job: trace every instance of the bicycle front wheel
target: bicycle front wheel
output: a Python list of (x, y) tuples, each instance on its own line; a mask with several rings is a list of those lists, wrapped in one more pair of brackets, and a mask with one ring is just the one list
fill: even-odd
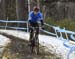
[(35, 41), (35, 49), (34, 47), (35, 51), (35, 52), (38, 56), (39, 52), (39, 39), (38, 39), (36, 40)]

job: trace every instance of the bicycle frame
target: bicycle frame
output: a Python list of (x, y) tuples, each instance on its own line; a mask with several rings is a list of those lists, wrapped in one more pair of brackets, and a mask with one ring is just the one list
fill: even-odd
[(39, 36), (37, 35), (36, 34), (36, 29), (39, 29), (39, 33), (41, 28), (42, 27), (31, 27), (33, 30), (33, 37), (31, 41), (31, 53), (33, 53), (35, 49), (35, 53), (38, 54), (39, 52), (39, 38), (35, 36)]

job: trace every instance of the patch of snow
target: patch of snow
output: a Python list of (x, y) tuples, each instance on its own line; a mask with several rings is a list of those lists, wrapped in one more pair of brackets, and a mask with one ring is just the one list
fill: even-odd
[(9, 42), (10, 44), (10, 42), (9, 38), (6, 37), (2, 35), (0, 35), (0, 46), (4, 46), (8, 44)]
[(8, 40), (10, 39), (2, 35), (0, 35), (0, 55), (1, 57), (4, 50), (7, 45), (7, 44), (11, 42), (12, 41)]
[[(71, 49), (66, 48), (63, 44), (64, 41), (60, 40), (55, 37), (44, 35), (39, 35), (39, 41), (41, 45), (46, 47), (47, 50), (51, 53), (56, 54), (62, 56), (63, 59), (66, 59), (67, 57), (68, 51)], [(9, 35), (12, 35), (26, 40), (29, 40), (29, 33), (21, 31), (13, 30), (0, 30), (0, 32), (3, 32)]]

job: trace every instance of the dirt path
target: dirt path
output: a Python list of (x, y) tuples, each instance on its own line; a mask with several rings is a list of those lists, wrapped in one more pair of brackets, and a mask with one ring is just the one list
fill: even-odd
[(3, 35), (10, 38), (11, 39), (11, 43), (6, 47), (4, 51), (3, 58), (1, 59), (60, 59), (62, 58), (58, 57), (55, 55), (48, 52), (45, 52), (44, 47), (40, 46), (40, 54), (38, 55), (32, 54), (30, 53), (30, 49), (28, 45), (28, 41), (22, 40), (24, 39), (20, 39), (17, 37), (13, 37), (15, 36), (4, 34), (6, 33), (0, 33)]

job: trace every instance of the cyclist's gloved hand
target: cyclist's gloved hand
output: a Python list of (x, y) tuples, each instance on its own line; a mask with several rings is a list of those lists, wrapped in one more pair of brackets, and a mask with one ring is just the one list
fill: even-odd
[(42, 27), (43, 31), (45, 28), (44, 24)]

